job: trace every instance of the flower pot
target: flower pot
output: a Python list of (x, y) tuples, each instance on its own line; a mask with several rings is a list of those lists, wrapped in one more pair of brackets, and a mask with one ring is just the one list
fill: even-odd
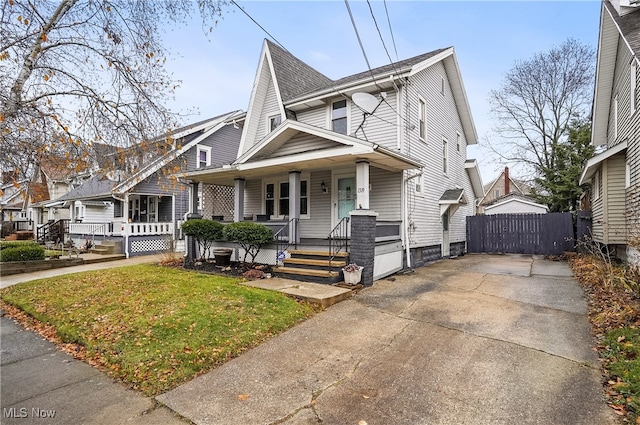
[(359, 283), (361, 279), (361, 276), (363, 268), (361, 265), (357, 270), (353, 271), (345, 271), (343, 268), (344, 281), (348, 284), (355, 285)]
[(226, 266), (230, 265), (230, 261), (231, 255), (233, 251), (231, 248), (217, 248), (213, 250), (213, 252), (215, 261), (217, 266)]

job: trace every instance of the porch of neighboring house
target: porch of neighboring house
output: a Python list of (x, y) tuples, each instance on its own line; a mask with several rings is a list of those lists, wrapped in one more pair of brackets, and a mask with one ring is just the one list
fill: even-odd
[(8, 240), (29, 239), (33, 238), (33, 221), (28, 216), (26, 212), (22, 210), (22, 205), (16, 207), (10, 206), (6, 206), (1, 210), (0, 233), (0, 237), (4, 238)]
[(109, 198), (73, 201), (70, 205), (70, 216), (67, 240), (71, 240), (76, 247), (90, 247), (91, 252), (106, 254), (124, 254), (128, 257), (133, 256), (184, 250), (184, 241), (179, 227), (183, 220), (177, 220), (174, 212), (176, 207), (175, 197), (171, 195), (126, 194), (123, 199)]
[[(366, 161), (353, 162), (351, 158), (339, 167), (285, 172), (278, 168), (245, 174), (241, 177), (233, 177), (226, 173), (199, 178), (200, 182), (192, 181), (192, 211), (199, 211), (202, 217), (226, 223), (237, 221), (254, 221), (265, 225), (273, 230), (275, 241), (261, 249), (255, 261), (277, 267), (273, 270), (280, 276), (299, 280), (333, 284), (343, 280), (342, 267), (354, 261), (363, 267), (363, 283), (368, 283), (404, 269), (404, 248), (402, 230), (402, 196), (404, 175), (402, 169), (379, 168)], [(230, 242), (217, 242), (212, 249), (223, 247), (233, 248), (232, 260), (241, 261), (245, 255), (243, 249)], [(194, 259), (200, 254), (195, 252)]]

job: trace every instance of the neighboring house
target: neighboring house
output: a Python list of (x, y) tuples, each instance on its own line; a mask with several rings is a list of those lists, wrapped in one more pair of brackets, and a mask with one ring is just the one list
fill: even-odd
[[(328, 78), (270, 41), (264, 41), (237, 158), (226, 165), (187, 172), (185, 178), (204, 187), (232, 187), (234, 195), (233, 221), (261, 220), (297, 246), (326, 248), (328, 241), (350, 239), (354, 253), (352, 226), (363, 216), (375, 216), (374, 227), (365, 231), (375, 233), (375, 252), (374, 277), (379, 278), (409, 266), (420, 266), (426, 262), (464, 253), (466, 216), (475, 214), (476, 201), (484, 195), (476, 161), (467, 158), (467, 145), (477, 144), (477, 137), (454, 49), (445, 48), (337, 80)], [(288, 254), (275, 247), (259, 260), (272, 263)]]
[(52, 221), (69, 219), (69, 210), (63, 207), (63, 202), (55, 201), (91, 177), (89, 165), (83, 161), (79, 163), (70, 163), (64, 158), (53, 156), (42, 157), (38, 169), (35, 175), (40, 177), (40, 183), (45, 182), (48, 196), (44, 197), (40, 201), (31, 203), (27, 206), (28, 216), (33, 220), (35, 237), (37, 237), (39, 228)]
[(3, 182), (0, 188), (0, 234), (2, 238), (18, 231), (32, 230), (32, 223), (28, 218), (25, 207), (25, 200), (28, 189), (29, 181), (25, 179), (16, 181), (14, 173), (3, 173)]
[(521, 195), (519, 193), (511, 192), (496, 199), (491, 202), (484, 205), (483, 210), (484, 215), (501, 214), (545, 214), (549, 212), (548, 206), (543, 204), (537, 203), (534, 199), (527, 196)]
[(613, 1), (605, 0), (602, 4), (599, 35), (595, 91), (592, 115), (592, 143), (603, 150), (587, 161), (581, 176), (580, 184), (591, 183), (592, 237), (594, 241), (609, 246), (615, 255), (640, 264), (640, 225), (640, 93), (638, 80), (640, 80), (640, 3), (624, 0)]
[[(170, 135), (170, 146), (159, 146), (169, 152), (154, 153), (150, 150), (143, 156), (151, 156), (156, 158), (142, 166), (133, 174), (117, 169), (97, 174), (55, 201), (63, 203), (69, 210), (70, 223), (69, 230), (70, 238), (78, 245), (84, 245), (87, 238), (92, 241), (108, 239), (118, 242), (122, 252), (128, 256), (140, 255), (167, 250), (167, 242), (181, 238), (180, 227), (190, 204), (190, 186), (178, 181), (178, 177), (187, 169), (195, 169), (199, 166), (221, 165), (234, 159), (239, 145), (241, 130), (236, 123), (242, 121), (244, 114), (238, 110), (174, 130)], [(165, 141), (169, 135), (158, 137), (158, 141)]]
[(493, 205), (499, 200), (508, 195), (513, 194), (519, 195), (524, 199), (534, 203), (536, 202), (534, 199), (527, 196), (532, 192), (533, 188), (525, 182), (514, 179), (509, 172), (509, 168), (505, 167), (502, 173), (494, 180), (484, 186), (484, 195), (478, 204), (477, 213), (479, 214), (483, 214), (486, 206)]

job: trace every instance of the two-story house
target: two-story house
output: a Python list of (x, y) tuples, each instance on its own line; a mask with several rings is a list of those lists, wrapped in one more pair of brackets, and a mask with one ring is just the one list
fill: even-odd
[[(476, 200), (484, 195), (476, 161), (467, 158), (467, 146), (477, 143), (477, 136), (454, 49), (445, 48), (336, 80), (328, 78), (270, 41), (264, 41), (236, 160), (219, 167), (209, 167), (185, 173), (193, 185), (234, 188), (234, 221), (259, 220), (279, 231), (285, 230), (288, 240), (298, 246), (321, 249), (331, 240), (353, 241), (356, 216), (374, 215), (375, 254), (374, 279), (408, 267), (419, 266), (429, 261), (465, 252), (465, 217), (474, 214)], [(282, 248), (277, 252), (266, 250), (262, 262), (287, 257)]]
[[(102, 151), (117, 154), (116, 160), (109, 162), (103, 157), (102, 169), (82, 184), (54, 201), (68, 209), (70, 221), (68, 228), (69, 238), (78, 246), (85, 244), (86, 240), (101, 241), (107, 239), (117, 247), (116, 251), (131, 256), (160, 252), (168, 249), (167, 243), (183, 239), (179, 228), (188, 210), (191, 187), (177, 180), (184, 171), (209, 166), (218, 166), (233, 160), (236, 156), (241, 134), (240, 124), (244, 118), (244, 111), (234, 111), (179, 128), (152, 141), (139, 151), (141, 155), (101, 147)], [(228, 212), (232, 199), (229, 194), (221, 193), (215, 210), (211, 209), (211, 213), (225, 216)], [(132, 159), (136, 170), (131, 172)]]
[(638, 83), (640, 76), (640, 4), (627, 0), (604, 0), (602, 5), (599, 34), (596, 79), (593, 108), (592, 143), (604, 149), (587, 161), (581, 175), (580, 184), (591, 183), (592, 237), (594, 241), (606, 245), (619, 257), (640, 264), (640, 144), (640, 107)]

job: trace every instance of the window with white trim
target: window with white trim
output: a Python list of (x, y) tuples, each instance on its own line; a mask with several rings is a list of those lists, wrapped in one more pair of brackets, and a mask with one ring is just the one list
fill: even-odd
[(203, 168), (207, 166), (211, 165), (211, 147), (203, 146), (198, 146), (197, 151), (196, 168)]
[(445, 78), (443, 77), (441, 77), (441, 94), (444, 95), (445, 93)]
[(280, 114), (274, 116), (272, 116), (268, 118), (269, 124), (269, 131), (272, 131), (276, 129), (281, 123), (282, 119)]
[[(265, 214), (272, 218), (281, 218), (289, 215), (290, 186), (288, 181), (282, 181), (278, 182), (266, 182), (264, 186), (264, 198)], [(308, 188), (308, 180), (300, 180), (300, 191), (299, 195), (300, 201), (300, 216), (308, 216), (309, 201)]]
[(593, 178), (592, 185), (592, 189), (593, 199), (595, 200), (600, 198), (601, 194), (601, 172), (599, 169), (594, 176)]
[(419, 139), (426, 142), (426, 103), (423, 98), (419, 97), (418, 106)]
[(633, 115), (637, 109), (636, 105), (637, 101), (637, 64), (634, 59), (630, 67), (630, 79), (631, 83), (630, 86), (630, 105), (631, 115)]
[(626, 162), (625, 173), (625, 189), (629, 188), (631, 185), (630, 181), (631, 179), (631, 171), (630, 162)]
[(457, 152), (460, 152), (461, 146), (461, 134), (458, 132), (456, 132), (456, 146)]
[(421, 171), (420, 173), (412, 177), (412, 178), (414, 182), (414, 187), (415, 193), (419, 195), (423, 195), (424, 193), (423, 188), (424, 190), (423, 181), (423, 175)]
[(445, 138), (443, 138), (442, 145), (442, 160), (443, 172), (446, 176), (448, 172), (448, 140)]
[(346, 99), (331, 103), (331, 129), (335, 132), (343, 134), (348, 134), (347, 103)]

